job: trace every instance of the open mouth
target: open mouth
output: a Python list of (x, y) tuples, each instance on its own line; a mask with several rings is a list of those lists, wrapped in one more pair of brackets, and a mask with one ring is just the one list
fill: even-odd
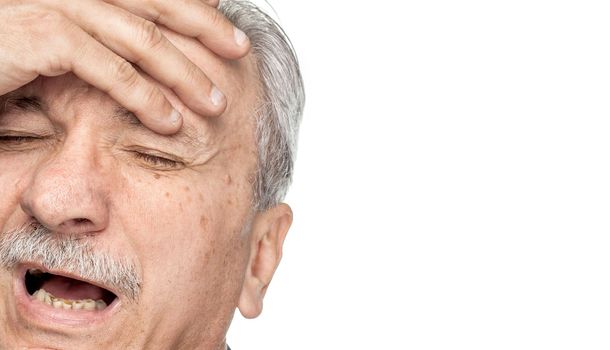
[(33, 268), (34, 269), (27, 269), (24, 276), (24, 282), (26, 291), (33, 299), (52, 307), (58, 309), (80, 311), (102, 311), (119, 298), (112, 292), (99, 286), (71, 277), (59, 275)]

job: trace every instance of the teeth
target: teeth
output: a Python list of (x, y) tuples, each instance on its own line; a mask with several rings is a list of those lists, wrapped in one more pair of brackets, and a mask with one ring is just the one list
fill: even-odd
[(106, 308), (107, 307), (106, 303), (102, 300), (97, 300), (95, 303), (97, 311), (98, 310), (102, 310)]
[(41, 270), (37, 269), (29, 269), (28, 272), (32, 275), (40, 275), (44, 274)]
[(69, 310), (85, 310), (89, 311), (96, 310), (102, 310), (107, 307), (106, 303), (102, 300), (95, 301), (91, 299), (79, 300), (67, 300), (62, 298), (58, 298), (42, 289), (36, 291), (33, 295), (34, 299), (44, 303), (55, 308)]
[(57, 299), (53, 299), (52, 306), (55, 308), (62, 308), (62, 304), (63, 304), (61, 300)]
[(33, 296), (39, 301), (44, 302), (45, 300), (46, 292), (43, 290), (39, 290), (35, 292)]
[(95, 308), (95, 301), (94, 301), (90, 299), (86, 299), (84, 302), (83, 310), (94, 310)]

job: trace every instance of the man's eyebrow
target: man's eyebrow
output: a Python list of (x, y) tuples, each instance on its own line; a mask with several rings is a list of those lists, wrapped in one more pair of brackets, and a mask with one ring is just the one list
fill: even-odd
[(114, 113), (114, 117), (118, 118), (121, 122), (131, 125), (140, 127), (144, 127), (140, 121), (135, 115), (135, 114), (123, 107), (120, 106), (115, 108)]
[(36, 96), (26, 96), (15, 93), (10, 93), (5, 95), (0, 98), (0, 113), (4, 113), (13, 110), (23, 112), (36, 112), (47, 113), (48, 109), (47, 105), (40, 98)]
[(157, 134), (145, 127), (135, 115), (135, 114), (123, 107), (120, 106), (115, 108), (114, 113), (114, 117), (119, 119), (123, 123), (150, 134), (169, 139), (194, 147), (204, 147), (208, 142), (197, 132), (195, 128), (189, 125), (183, 125), (182, 129), (177, 133), (171, 136), (162, 136)]
[[(12, 111), (19, 112), (28, 112), (48, 114), (48, 106), (39, 96), (26, 96), (17, 92), (11, 92), (0, 97), (0, 114)], [(211, 140), (207, 140), (190, 125), (184, 125), (180, 131), (176, 134), (171, 136), (158, 136), (176, 141), (192, 147), (204, 147)], [(114, 117), (118, 118), (121, 122), (151, 134), (158, 135), (145, 127), (135, 115), (124, 107), (120, 106), (114, 109)]]

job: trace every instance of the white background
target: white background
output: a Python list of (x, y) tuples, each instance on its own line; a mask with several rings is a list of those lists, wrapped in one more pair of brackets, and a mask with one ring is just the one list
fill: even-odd
[(308, 94), (294, 184), (286, 201), (294, 208), (295, 222), (285, 244), (284, 258), (267, 295), (264, 313), (256, 320), (245, 320), (237, 313), (227, 339), (234, 350), (319, 349), (610, 349), (610, 9), (607, 1), (451, 1), (316, 1), (270, 0), (299, 54)]

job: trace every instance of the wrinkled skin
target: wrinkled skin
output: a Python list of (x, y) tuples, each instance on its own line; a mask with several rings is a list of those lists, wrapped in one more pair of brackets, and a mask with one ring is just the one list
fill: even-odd
[[(142, 280), (142, 294), (135, 303), (123, 302), (112, 317), (101, 322), (71, 327), (51, 322), (40, 322), (23, 314), (16, 305), (13, 271), (0, 271), (0, 348), (121, 349), (224, 349), (226, 332), (237, 306), (245, 317), (254, 317), (261, 313), (263, 296), (281, 256), (281, 246), (292, 219), (290, 208), (283, 204), (264, 212), (253, 212), (251, 182), (256, 163), (253, 114), (259, 92), (258, 81), (252, 57), (230, 62), (221, 60), (194, 40), (168, 33), (168, 38), (215, 81), (228, 97), (229, 107), (219, 119), (206, 119), (189, 111), (168, 89), (163, 90), (173, 104), (181, 107), (185, 128), (175, 136), (163, 136), (112, 115), (118, 106), (111, 98), (70, 74), (51, 78), (39, 78), (18, 91), (22, 96), (37, 96), (47, 107), (47, 111), (9, 111), (0, 117), (0, 132), (18, 131), (45, 138), (17, 145), (0, 143), (0, 189), (3, 195), (0, 210), (0, 232), (11, 231), (34, 219), (57, 234), (76, 233), (104, 252), (134, 260)], [(178, 159), (185, 163), (178, 166), (142, 154)], [(196, 138), (196, 143), (181, 139), (186, 131)]]

